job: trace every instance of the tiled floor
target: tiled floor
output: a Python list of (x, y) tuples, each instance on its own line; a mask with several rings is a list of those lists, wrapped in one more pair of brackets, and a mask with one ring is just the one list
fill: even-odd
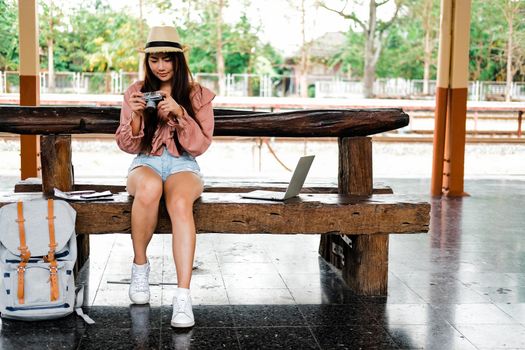
[(150, 247), (152, 303), (145, 306), (130, 306), (127, 293), (131, 256), (131, 243), (128, 235), (92, 236), (92, 252), (90, 262), (81, 279), (87, 283), (86, 311), (97, 323), (87, 326), (80, 318), (73, 316), (58, 321), (25, 323), (2, 320), (0, 332), (0, 349), (239, 349), (414, 349), (489, 349), (500, 348), (525, 349), (525, 181), (471, 180), (466, 182), (466, 190), (471, 196), (458, 199), (433, 200), (428, 196), (429, 180), (385, 180), (396, 192), (432, 202), (431, 231), (427, 234), (391, 235), (388, 297), (361, 297), (352, 293), (336, 273), (317, 254), (319, 236), (225, 235), (199, 235), (192, 289), (196, 325), (192, 330), (177, 331), (170, 328), (171, 300), (176, 281), (170, 250), (170, 236), (156, 235)]

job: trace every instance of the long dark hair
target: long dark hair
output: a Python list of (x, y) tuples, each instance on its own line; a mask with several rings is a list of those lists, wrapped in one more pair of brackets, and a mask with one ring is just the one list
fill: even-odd
[[(166, 54), (171, 60), (173, 67), (173, 74), (171, 90), (171, 95), (177, 103), (184, 107), (188, 114), (200, 124), (196, 119), (194, 110), (191, 102), (190, 95), (191, 90), (194, 84), (193, 78), (183, 53), (181, 52), (170, 52)], [(152, 148), (152, 142), (155, 131), (158, 127), (159, 119), (157, 114), (157, 110), (150, 112), (144, 111), (144, 136), (141, 141), (141, 153), (149, 153)], [(146, 52), (144, 63), (145, 69), (145, 77), (141, 92), (159, 91), (162, 82), (154, 75), (149, 65), (148, 61), (151, 54)], [(177, 142), (177, 146), (181, 152), (181, 148)], [(175, 140), (177, 140), (175, 134)]]

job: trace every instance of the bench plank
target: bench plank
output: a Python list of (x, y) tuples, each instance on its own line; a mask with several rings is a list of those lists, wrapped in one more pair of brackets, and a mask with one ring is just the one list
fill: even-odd
[[(398, 108), (383, 108), (377, 109), (308, 110), (304, 110), (276, 113), (245, 112), (240, 115), (238, 110), (221, 110), (215, 117), (214, 136), (232, 136), (319, 137), (363, 136), (375, 134), (400, 128), (409, 124), (409, 116)], [(21, 134), (66, 134), (105, 133), (114, 134), (119, 124), (120, 108), (114, 107), (84, 107), (44, 106), (36, 107), (0, 106), (0, 132), (7, 132)]]
[[(428, 231), (430, 204), (411, 201), (396, 195), (381, 195), (368, 197), (346, 196), (335, 194), (304, 194), (289, 200), (285, 203), (241, 198), (239, 193), (205, 193), (195, 202), (194, 211), (196, 226), (199, 233), (261, 233), (284, 234), (327, 234), (331, 233), (361, 235), (388, 233), (415, 233)], [(132, 198), (126, 194), (117, 194), (113, 201), (69, 202), (77, 212), (76, 234), (121, 233), (129, 233)], [(5, 194), (0, 197), (0, 206), (22, 199), (42, 198), (41, 193), (27, 193), (25, 194)], [(164, 205), (161, 205), (156, 233), (171, 233), (171, 226)]]
[[(228, 193), (233, 192), (248, 192), (258, 190), (284, 191), (288, 185), (287, 182), (274, 180), (262, 181), (234, 179), (205, 178), (204, 192), (224, 192)], [(73, 186), (73, 190), (87, 190), (104, 191), (108, 190), (113, 193), (126, 192), (124, 183), (126, 179), (118, 179), (111, 184), (102, 184), (100, 182), (85, 182), (77, 183)], [(326, 182), (321, 183), (308, 183), (303, 186), (300, 193), (338, 193), (338, 188), (336, 183)], [(40, 192), (42, 189), (42, 182), (40, 178), (31, 178), (19, 181), (14, 188), (14, 192)], [(382, 183), (374, 183), (373, 194), (393, 194), (392, 188)]]

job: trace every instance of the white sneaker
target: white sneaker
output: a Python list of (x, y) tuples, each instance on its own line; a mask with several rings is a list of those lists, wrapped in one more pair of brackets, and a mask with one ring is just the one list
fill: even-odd
[(132, 269), (131, 280), (130, 284), (129, 293), (130, 300), (135, 304), (144, 304), (148, 303), (150, 298), (149, 283), (149, 278), (150, 266), (148, 261), (145, 265), (138, 265), (133, 262)]
[(192, 327), (195, 323), (192, 308), (191, 298), (189, 289), (181, 288), (177, 288), (176, 293), (173, 299), (173, 312), (171, 322), (171, 326), (177, 328), (181, 328)]

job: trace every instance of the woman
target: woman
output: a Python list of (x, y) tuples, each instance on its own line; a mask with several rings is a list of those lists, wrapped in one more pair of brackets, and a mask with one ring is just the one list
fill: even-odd
[[(116, 142), (123, 151), (137, 155), (130, 166), (127, 181), (127, 192), (134, 197), (131, 216), (131, 233), (134, 255), (129, 295), (134, 304), (144, 304), (149, 302), (150, 295), (148, 278), (150, 269), (146, 251), (156, 226), (160, 199), (164, 197), (172, 226), (172, 250), (177, 272), (178, 286), (173, 301), (173, 314), (171, 322), (172, 327), (190, 327), (194, 325), (194, 319), (189, 291), (195, 248), (196, 235), (192, 209), (194, 202), (203, 192), (203, 180), (195, 158), (207, 150), (211, 142), (214, 125), (213, 110), (211, 102), (215, 96), (213, 92), (193, 82), (184, 54), (186, 49), (180, 43), (179, 35), (174, 27), (163, 26), (151, 28), (145, 49), (145, 79), (131, 85), (125, 93), (120, 119), (120, 125), (116, 133)], [(157, 91), (162, 97), (161, 101), (152, 101), (156, 108), (147, 108), (144, 93)]]

